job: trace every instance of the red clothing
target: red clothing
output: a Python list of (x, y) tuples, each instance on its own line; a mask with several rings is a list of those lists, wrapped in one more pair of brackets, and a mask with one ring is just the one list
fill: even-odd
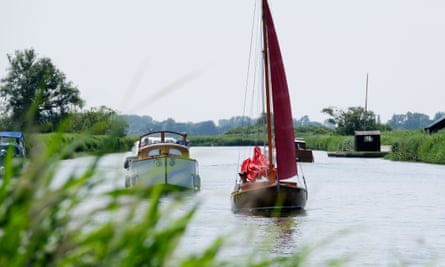
[(266, 177), (267, 173), (268, 164), (269, 164), (265, 156), (261, 151), (261, 150), (258, 146), (254, 146), (254, 153), (252, 158), (248, 158), (244, 160), (241, 166), (241, 172), (246, 174), (247, 178), (248, 181), (253, 182), (257, 179), (261, 178), (262, 177)]

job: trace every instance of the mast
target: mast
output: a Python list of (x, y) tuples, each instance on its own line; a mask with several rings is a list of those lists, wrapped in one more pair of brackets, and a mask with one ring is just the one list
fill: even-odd
[(263, 45), (264, 49), (263, 53), (264, 61), (265, 86), (266, 100), (266, 111), (267, 133), (268, 148), (269, 170), (268, 176), (272, 181), (272, 182), (276, 180), (275, 174), (270, 172), (274, 168), (273, 159), (273, 150), (272, 127), (271, 105), (270, 86), (269, 61), (269, 52), (267, 38), (267, 33), (265, 11), (266, 6), (265, 5), (266, 0), (262, 0), (262, 17), (263, 39)]
[(367, 108), (368, 92), (368, 74), (367, 72), (366, 81), (366, 87), (365, 102), (365, 108), (364, 112), (365, 110), (365, 114), (366, 116)]
[(266, 83), (268, 87), (267, 93), (269, 94), (269, 120), (271, 132), (273, 127), (274, 136), (269, 132), (270, 139), (269, 143), (270, 147), (274, 147), (275, 159), (276, 168), (273, 169), (276, 174), (276, 178), (280, 180), (290, 178), (297, 175), (296, 162), (296, 157), (294, 141), (294, 132), (290, 98), (285, 70), (280, 47), (272, 16), (270, 10), (267, 0), (263, 0), (263, 22), (264, 38), (266, 38), (265, 45), (265, 51), (267, 62), (266, 70), (268, 74)]
[(368, 74), (367, 72), (366, 79), (366, 87), (365, 98), (364, 115), (363, 130), (366, 130), (367, 114), (367, 110), (368, 94)]

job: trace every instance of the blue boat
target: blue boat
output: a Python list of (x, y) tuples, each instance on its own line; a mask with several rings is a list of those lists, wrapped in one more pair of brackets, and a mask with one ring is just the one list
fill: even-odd
[(24, 136), (23, 132), (19, 131), (4, 131), (0, 133), (0, 176), (2, 176), (5, 163), (5, 159), (9, 156), (9, 153), (12, 153), (12, 160), (13, 166), (21, 166), (21, 165), (26, 157), (26, 149), (24, 140)]
[(10, 150), (13, 154), (13, 157), (26, 157), (26, 151), (23, 132), (17, 131), (3, 131), (5, 132), (0, 132), (0, 157), (4, 158)]

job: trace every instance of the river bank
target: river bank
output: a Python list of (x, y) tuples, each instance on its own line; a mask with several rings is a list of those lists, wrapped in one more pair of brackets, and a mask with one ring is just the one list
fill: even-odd
[[(445, 132), (440, 132), (429, 136), (420, 130), (415, 131), (387, 131), (381, 133), (381, 141), (382, 147), (391, 147), (391, 151), (384, 158), (396, 161), (419, 162), (438, 164), (445, 164)], [(116, 153), (121, 152), (130, 151), (137, 138), (132, 136), (118, 137), (103, 136), (79, 134), (62, 134), (62, 138), (54, 138), (56, 133), (49, 134), (34, 134), (29, 138), (26, 139), (27, 148), (32, 149), (33, 143), (32, 139), (35, 138), (44, 144), (48, 144), (55, 140), (60, 143), (60, 147), (74, 146), (75, 148), (65, 155), (64, 158), (73, 158), (80, 155), (93, 154)], [(314, 150), (331, 151), (350, 151), (354, 149), (354, 136), (325, 135), (313, 134), (298, 135), (305, 138), (307, 147)], [(240, 135), (220, 135), (216, 136), (188, 136), (192, 146), (249, 146), (261, 144), (257, 138), (247, 137)]]
[[(385, 131), (381, 133), (381, 144), (383, 148), (392, 148), (384, 158), (395, 161), (420, 162), (438, 164), (445, 164), (445, 131), (430, 135), (425, 134), (423, 130), (412, 131), (404, 130), (402, 131)], [(354, 136), (345, 136), (326, 134), (305, 134), (297, 136), (305, 138), (307, 147), (314, 150), (331, 151), (350, 151), (354, 150)], [(245, 137), (238, 135), (221, 135), (219, 136), (190, 136), (191, 144), (195, 146), (246, 146), (259, 144), (258, 139)]]
[[(420, 131), (396, 131), (382, 132), (381, 137), (381, 141), (382, 147), (391, 147), (391, 151), (384, 158), (395, 161), (418, 162), (440, 164), (445, 164), (445, 132), (441, 132), (432, 135), (428, 135), (419, 130)], [(308, 147), (316, 150), (331, 151), (349, 151), (354, 149), (354, 136), (318, 136), (314, 135), (305, 137), (306, 141)]]

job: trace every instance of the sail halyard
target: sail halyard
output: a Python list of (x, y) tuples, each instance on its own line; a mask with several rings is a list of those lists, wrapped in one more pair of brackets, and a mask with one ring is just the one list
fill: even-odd
[[(267, 0), (262, 0), (263, 5), (263, 26), (265, 62), (266, 90), (266, 96), (269, 95), (267, 99), (268, 132), (269, 146), (269, 153), (272, 153), (272, 112), (270, 106), (270, 98), (272, 99), (273, 113), (273, 124), (274, 140), (276, 155), (276, 168), (278, 179), (287, 179), (297, 175), (296, 154), (294, 147), (294, 135), (293, 122), (287, 81), (278, 39), (275, 29), (269, 6)], [(272, 157), (269, 154), (269, 160), (271, 162)], [(270, 97), (270, 91), (272, 94)]]

